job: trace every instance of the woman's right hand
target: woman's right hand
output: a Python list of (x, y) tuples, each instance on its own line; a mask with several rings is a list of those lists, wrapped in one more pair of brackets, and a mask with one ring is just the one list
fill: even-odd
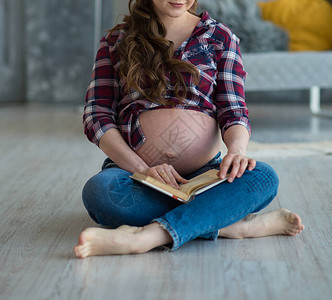
[(175, 188), (179, 188), (179, 186), (177, 182), (184, 183), (190, 182), (188, 180), (184, 178), (180, 175), (178, 173), (174, 168), (173, 166), (165, 163), (163, 164), (154, 166), (147, 169), (144, 173), (144, 175), (147, 175), (155, 178), (162, 182), (170, 185)]

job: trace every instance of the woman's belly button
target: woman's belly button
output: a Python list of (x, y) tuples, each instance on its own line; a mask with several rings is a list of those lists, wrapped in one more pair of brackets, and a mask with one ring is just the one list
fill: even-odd
[(146, 139), (145, 143), (135, 152), (150, 166), (164, 163), (171, 164), (181, 170), (189, 169), (185, 166), (189, 163), (193, 166), (202, 164), (203, 161), (208, 161), (220, 148), (220, 135), (216, 121), (211, 117), (200, 112), (178, 109), (162, 109), (140, 113), (140, 123)]

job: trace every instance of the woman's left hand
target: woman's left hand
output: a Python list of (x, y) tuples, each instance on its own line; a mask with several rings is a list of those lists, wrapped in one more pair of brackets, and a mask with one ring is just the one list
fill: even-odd
[(253, 159), (249, 158), (243, 154), (233, 153), (228, 152), (223, 159), (220, 165), (218, 176), (223, 179), (228, 175), (228, 182), (233, 182), (236, 177), (240, 178), (247, 168), (250, 172), (254, 169), (256, 165), (256, 161)]

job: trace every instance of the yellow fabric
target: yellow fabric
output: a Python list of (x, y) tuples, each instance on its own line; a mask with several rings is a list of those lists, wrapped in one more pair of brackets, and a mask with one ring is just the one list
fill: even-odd
[(289, 48), (292, 51), (328, 50), (332, 49), (332, 5), (325, 0), (273, 0), (275, 1), (263, 2), (257, 2), (262, 11), (262, 18), (267, 21), (271, 21), (276, 25), (286, 30), (289, 34), (290, 41)]

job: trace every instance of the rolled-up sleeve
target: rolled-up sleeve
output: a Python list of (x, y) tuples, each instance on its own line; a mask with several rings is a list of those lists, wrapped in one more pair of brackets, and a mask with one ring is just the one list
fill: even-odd
[(216, 83), (215, 104), (217, 108), (217, 119), (221, 130), (222, 136), (228, 128), (234, 125), (243, 125), (251, 135), (251, 127), (248, 116), (248, 110), (245, 101), (245, 97), (244, 84), (247, 74), (244, 69), (239, 45), (239, 39), (233, 34), (223, 43), (223, 52), (218, 64), (218, 73)]
[(116, 110), (119, 99), (119, 77), (117, 72), (115, 71), (113, 63), (110, 56), (110, 46), (105, 36), (100, 42), (100, 46), (98, 50), (92, 72), (91, 80), (86, 93), (84, 113), (83, 116), (84, 132), (89, 140), (99, 146), (100, 139), (106, 131), (112, 128), (118, 128), (117, 119), (117, 110)]

